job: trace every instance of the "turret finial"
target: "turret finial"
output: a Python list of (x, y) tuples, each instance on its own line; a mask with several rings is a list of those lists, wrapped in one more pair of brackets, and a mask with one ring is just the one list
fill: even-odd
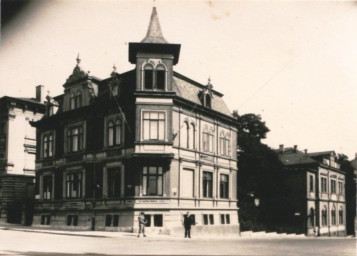
[(79, 52), (76, 59), (77, 63), (77, 65), (79, 65), (81, 61), (79, 54)]

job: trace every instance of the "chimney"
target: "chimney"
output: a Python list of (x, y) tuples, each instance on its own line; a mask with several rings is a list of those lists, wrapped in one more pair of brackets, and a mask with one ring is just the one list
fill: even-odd
[(44, 102), (45, 98), (44, 86), (43, 85), (40, 85), (36, 86), (36, 100), (42, 103)]
[(298, 146), (296, 145), (294, 145), (294, 152), (298, 152), (297, 151)]
[(284, 152), (284, 146), (285, 145), (281, 144), (279, 146), (279, 152)]

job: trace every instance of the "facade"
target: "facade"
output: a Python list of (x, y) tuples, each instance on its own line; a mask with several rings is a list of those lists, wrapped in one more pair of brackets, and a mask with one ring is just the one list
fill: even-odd
[(45, 107), (43, 103), (43, 86), (36, 86), (36, 98), (18, 98), (5, 96), (0, 99), (0, 222), (31, 224), (32, 218), (33, 194), (35, 171), (36, 137), (36, 129), (32, 127), (29, 122), (39, 120), (43, 115), (45, 111)]
[(237, 137), (235, 121), (222, 99), (223, 95), (213, 89), (212, 84), (203, 85), (175, 72), (172, 67), (179, 61), (180, 44), (169, 44), (162, 34), (156, 10), (154, 6), (146, 37), (139, 43), (129, 43), (129, 61), (136, 65), (134, 69), (121, 74), (117, 73), (115, 67), (110, 77), (102, 80), (91, 75), (81, 69), (79, 57), (76, 66), (64, 85), (64, 94), (48, 100), (54, 107), (39, 121), (32, 124), (37, 128), (38, 148), (36, 171), (37, 186), (34, 225), (39, 225), (70, 229), (115, 230), (136, 232), (138, 228), (138, 215), (143, 211), (147, 220), (147, 231), (165, 233), (183, 232), (183, 215), (188, 211), (194, 216), (196, 224), (193, 228), (194, 232), (239, 234), (236, 187), (237, 177), (237, 158), (235, 152)]
[(334, 151), (310, 153), (299, 151), (295, 145), (294, 148), (285, 148), (282, 144), (278, 151), (280, 159), (284, 165), (287, 171), (286, 175), (286, 184), (289, 189), (287, 192), (287, 196), (289, 204), (289, 223), (295, 233), (304, 233), (310, 236), (314, 235), (325, 236), (342, 236), (346, 235), (346, 214), (345, 191), (345, 174), (340, 170), (339, 166), (336, 162), (336, 155)]

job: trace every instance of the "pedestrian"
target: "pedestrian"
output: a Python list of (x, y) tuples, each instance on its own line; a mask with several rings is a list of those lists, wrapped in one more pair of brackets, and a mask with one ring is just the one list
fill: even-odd
[(184, 220), (183, 222), (185, 230), (185, 239), (186, 237), (191, 238), (191, 227), (195, 222), (193, 218), (193, 215), (190, 215), (190, 214), (188, 211), (186, 215), (184, 215)]
[(143, 234), (143, 237), (146, 237), (145, 232), (145, 226), (147, 223), (147, 221), (144, 215), (144, 212), (141, 212), (138, 218), (139, 226), (138, 238), (139, 238), (141, 233)]

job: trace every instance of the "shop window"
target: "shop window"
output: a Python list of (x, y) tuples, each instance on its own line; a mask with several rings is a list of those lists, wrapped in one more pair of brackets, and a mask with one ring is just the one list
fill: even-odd
[(161, 214), (155, 214), (154, 217), (154, 227), (162, 227), (163, 225), (163, 215)]

